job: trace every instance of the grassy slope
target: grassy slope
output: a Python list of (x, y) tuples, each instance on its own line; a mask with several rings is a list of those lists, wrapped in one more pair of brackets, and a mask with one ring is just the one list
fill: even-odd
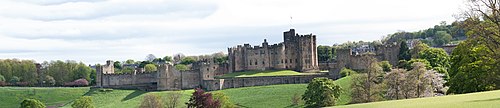
[(58, 105), (58, 106), (66, 104), (77, 98), (81, 96), (89, 90), (89, 88), (87, 87), (71, 88), (51, 88), (29, 87), (0, 87), (0, 107), (11, 108), (15, 108), (19, 107), (21, 102), (25, 99), (27, 98), (31, 98), (39, 100), (43, 102), (47, 106), (54, 106)]
[[(135, 90), (115, 90), (108, 92), (102, 92), (95, 90), (89, 90), (89, 88), (21, 88), (7, 87), (5, 88), (0, 88), (0, 106), (13, 107), (17, 107), (22, 99), (16, 100), (18, 98), (9, 98), (12, 97), (27, 97), (23, 95), (29, 95), (30, 89), (36, 89), (37, 95), (34, 96), (41, 98), (42, 101), (47, 104), (52, 105), (63, 103), (68, 103), (82, 95), (90, 95), (93, 99), (94, 105), (99, 108), (135, 108), (139, 106), (145, 94), (155, 94), (166, 98), (166, 94), (173, 91), (147, 92)], [(231, 101), (236, 104), (247, 107), (296, 107), (291, 105), (291, 97), (295, 94), (302, 95), (306, 89), (307, 84), (286, 84), (282, 85), (261, 86), (240, 88), (228, 89), (213, 92), (222, 92), (229, 96)], [(181, 108), (186, 107), (184, 103), (187, 102), (193, 90), (182, 90)], [(349, 77), (336, 80), (337, 83), (347, 90), (349, 90), (349, 86), (345, 86), (350, 84)], [(347, 94), (351, 92), (344, 92), (341, 97), (339, 104), (346, 104), (351, 99)], [(70, 103), (63, 107), (70, 108)]]
[(266, 71), (254, 71), (236, 72), (228, 74), (225, 74), (222, 76), (216, 78), (224, 78), (241, 77), (248, 77), (265, 76), (282, 76), (297, 75), (301, 75), (318, 74), (316, 73), (303, 73), (290, 70), (270, 70)]
[(372, 102), (374, 103), (357, 104), (341, 106), (337, 106), (333, 108), (392, 108), (498, 108), (500, 105), (500, 90), (495, 90), (497, 91), (492, 91), (473, 93), (457, 95), (453, 95), (437, 97), (422, 98), (414, 99), (398, 100), (392, 101)]

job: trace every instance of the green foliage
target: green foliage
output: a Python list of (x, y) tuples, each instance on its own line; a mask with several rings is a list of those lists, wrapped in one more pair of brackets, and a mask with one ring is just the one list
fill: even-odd
[(43, 103), (38, 100), (34, 99), (25, 99), (21, 104), (20, 108), (46, 108), (46, 107)]
[(16, 76), (13, 76), (10, 80), (9, 82), (13, 84), (15, 84), (20, 81), (20, 78)]
[(494, 69), (498, 67), (498, 65), (495, 65), (496, 60), (490, 56), (493, 53), (484, 45), (471, 46), (466, 43), (460, 43), (457, 47), (452, 54), (452, 65), (449, 72), (450, 76), (449, 84), (450, 86), (449, 92), (454, 93), (466, 93), (482, 91), (493, 90), (499, 88), (499, 83), (498, 79), (500, 79), (498, 71)]
[(308, 84), (307, 89), (303, 95), (302, 94), (302, 98), (307, 106), (316, 107), (320, 107), (331, 106), (335, 105), (337, 99), (339, 98), (342, 91), (342, 88), (338, 85), (332, 80), (327, 78), (315, 78)]
[(400, 44), (400, 46), (398, 58), (400, 60), (410, 60), (411, 58), (410, 50), (409, 49), (405, 41), (401, 41)]
[(134, 64), (136, 62), (134, 60), (130, 59), (129, 59), (124, 62), (127, 64)]
[(115, 61), (113, 64), (114, 68), (117, 69), (122, 69), (122, 63), (119, 61)]
[(213, 96), (214, 100), (218, 100), (220, 102), (221, 108), (237, 108), (235, 107), (237, 106), (232, 103), (231, 102), (229, 99), (229, 97), (222, 92), (216, 92), (212, 94), (214, 95)]
[(356, 73), (356, 72), (350, 69), (344, 67), (344, 68), (341, 69), (340, 74), (342, 77), (345, 77), (353, 74)]
[(449, 59), (450, 59), (448, 55), (443, 49), (439, 48), (431, 48), (424, 50), (420, 52), (419, 53), (421, 59), (424, 59), (428, 61), (431, 67), (442, 67), (446, 69), (450, 67)]
[(82, 78), (88, 80), (86, 81), (90, 81), (91, 80), (90, 75), (92, 71), (92, 69), (91, 68), (87, 66), (82, 63), (81, 63), (76, 66), (76, 70), (75, 68), (72, 73), (73, 73), (74, 76), (73, 79), (78, 79)]
[(92, 97), (88, 96), (83, 96), (79, 98), (80, 99), (75, 100), (71, 106), (74, 108), (95, 108), (92, 101)]
[(163, 108), (163, 103), (161, 102), (161, 98), (159, 96), (152, 94), (148, 94), (144, 96), (143, 100), (140, 105), (139, 108)]
[(196, 59), (192, 57), (186, 57), (182, 58), (182, 59), (180, 63), (181, 64), (188, 65), (193, 63), (196, 62)]
[(121, 72), (124, 73), (132, 73), (136, 70), (134, 68), (130, 67), (126, 67), (122, 69)]
[(50, 86), (56, 85), (54, 84), (56, 83), (54, 78), (52, 76), (48, 75), (46, 75), (44, 81), (45, 81), (44, 84)]
[(214, 59), (215, 63), (219, 64), (226, 63), (228, 61), (228, 57), (226, 56), (222, 56), (224, 57), (214, 57)]
[(450, 78), (449, 74), (447, 70), (448, 69), (446, 69), (442, 67), (434, 67), (433, 70), (437, 71), (439, 73), (444, 74), (443, 80), (444, 78), (447, 82)]
[(152, 64), (146, 64), (148, 65), (144, 65), (146, 66), (144, 67), (146, 72), (153, 72), (157, 71), (157, 69), (156, 65)]
[(433, 41), (436, 46), (441, 46), (450, 42), (452, 38), (452, 36), (445, 31), (437, 31), (435, 34), (435, 39)]
[(321, 62), (327, 62), (331, 60), (334, 56), (333, 55), (333, 48), (329, 46), (325, 46), (319, 45), (317, 48), (318, 61)]
[(5, 82), (6, 81), (4, 76), (0, 74), (0, 82)]
[(189, 70), (189, 67), (187, 65), (181, 64), (177, 64), (176, 66), (175, 64), (175, 69), (180, 71), (184, 71)]
[(404, 65), (404, 68), (408, 70), (414, 69), (413, 68), (412, 64), (418, 62), (423, 63), (427, 69), (432, 69), (432, 68), (429, 61), (428, 61), (424, 59), (411, 59), (411, 60), (407, 62), (408, 63)]
[(414, 48), (410, 50), (411, 57), (415, 59), (419, 59), (420, 57), (420, 55), (419, 55), (421, 51), (423, 51), (429, 48), (430, 48), (427, 44), (420, 42), (422, 41), (417, 41), (419, 42), (414, 46)]
[(162, 58), (164, 59), (163, 60), (167, 62), (171, 62), (173, 60), (171, 56), (166, 56)]
[(387, 61), (381, 61), (383, 62), (379, 62), (380, 67), (382, 67), (383, 71), (386, 72), (390, 72), (392, 68), (392, 65)]
[(36, 72), (36, 68), (33, 60), (27, 60), (9, 59), (0, 59), (0, 74), (4, 76), (6, 81), (12, 81), (13, 76), (17, 76), (20, 80), (15, 81), (18, 82), (25, 82), (25, 84), (32, 85), (37, 83), (38, 81), (37, 73)]

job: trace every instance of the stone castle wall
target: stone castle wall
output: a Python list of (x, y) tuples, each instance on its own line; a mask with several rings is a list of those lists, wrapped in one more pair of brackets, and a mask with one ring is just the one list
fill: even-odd
[(304, 75), (300, 76), (270, 76), (258, 77), (238, 78), (218, 79), (208, 80), (204, 80), (203, 88), (210, 91), (217, 90), (219, 90), (231, 88), (248, 87), (257, 86), (274, 85), (279, 84), (299, 84), (308, 83), (313, 79), (319, 77), (331, 77), (328, 75)]
[(289, 31), (284, 32), (284, 41), (285, 42), (271, 45), (269, 45), (265, 39), (261, 46), (252, 46), (248, 44), (240, 45), (228, 49), (229, 66), (228, 71), (230, 72), (234, 72), (250, 70), (281, 70), (286, 69), (304, 72), (307, 71), (315, 71), (319, 70), (318, 65), (316, 43), (316, 36), (311, 34), (307, 35), (300, 35), (296, 34), (294, 28)]

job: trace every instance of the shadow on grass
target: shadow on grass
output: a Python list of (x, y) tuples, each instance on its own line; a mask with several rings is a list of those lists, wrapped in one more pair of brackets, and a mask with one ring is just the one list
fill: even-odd
[(135, 91), (129, 94), (124, 98), (120, 101), (126, 101), (141, 95), (147, 93), (146, 91), (136, 90)]
[(500, 101), (500, 98), (494, 98), (492, 99), (487, 99), (479, 100), (467, 101), (470, 102), (480, 102), (493, 101)]

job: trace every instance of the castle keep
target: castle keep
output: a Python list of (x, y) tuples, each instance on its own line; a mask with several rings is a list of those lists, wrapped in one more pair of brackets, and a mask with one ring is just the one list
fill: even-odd
[(319, 71), (316, 44), (316, 36), (311, 34), (305, 35), (300, 35), (296, 34), (294, 29), (290, 29), (290, 31), (283, 32), (284, 42), (276, 44), (269, 45), (265, 39), (261, 46), (250, 46), (249, 44), (239, 45), (228, 49), (228, 62), (224, 63), (215, 63), (213, 59), (206, 59), (200, 60), (192, 64), (190, 70), (182, 71), (176, 70), (173, 65), (168, 63), (162, 64), (157, 64), (158, 70), (155, 72), (143, 72), (143, 69), (138, 68), (132, 73), (121, 74), (114, 73), (113, 61), (107, 61), (105, 65), (100, 66), (96, 66), (97, 75), (96, 79), (97, 87), (129, 89), (156, 90), (177, 90), (184, 89), (203, 88), (207, 90), (217, 90), (229, 88), (282, 84), (307, 83), (317, 77), (332, 77), (325, 73), (321, 73), (308, 75), (286, 76), (272, 76), (260, 77), (238, 78), (230, 78), (220, 79), (215, 77), (225, 74), (235, 72), (251, 70), (293, 70), (303, 72), (308, 72)]
[(293, 70), (303, 72), (314, 71), (318, 71), (318, 64), (316, 44), (316, 36), (311, 34), (306, 35), (302, 35), (296, 34), (295, 29), (291, 29), (283, 33), (284, 42), (276, 44), (270, 45), (268, 43), (265, 39), (261, 46), (252, 46), (248, 44), (240, 45), (228, 49), (229, 71), (234, 72), (252, 70)]

